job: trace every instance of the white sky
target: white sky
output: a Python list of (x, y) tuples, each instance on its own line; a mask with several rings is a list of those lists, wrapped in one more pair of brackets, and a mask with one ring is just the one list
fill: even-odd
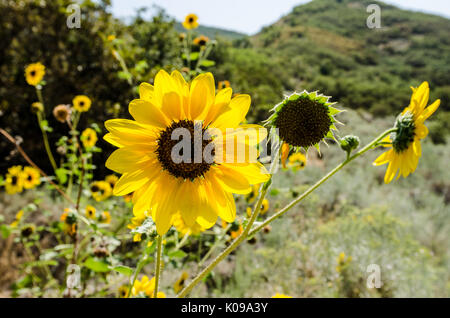
[[(308, 2), (308, 0), (195, 0), (112, 0), (114, 15), (121, 18), (132, 16), (137, 8), (143, 7), (147, 7), (151, 8), (153, 4), (163, 7), (169, 15), (174, 17), (181, 22), (188, 13), (196, 13), (199, 17), (199, 22), (204, 25), (217, 27), (249, 34), (257, 33), (264, 26), (269, 25), (276, 21), (282, 16), (290, 12), (293, 7), (300, 4)], [(385, 0), (384, 2), (406, 9), (425, 12), (450, 17), (450, 0)]]

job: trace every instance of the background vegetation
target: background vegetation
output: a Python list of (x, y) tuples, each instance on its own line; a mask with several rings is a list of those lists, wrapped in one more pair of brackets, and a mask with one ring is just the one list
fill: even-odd
[[(393, 123), (394, 117), (409, 101), (411, 85), (416, 86), (426, 79), (430, 83), (432, 100), (441, 98), (441, 107), (429, 124), (432, 139), (426, 142), (417, 174), (388, 186), (382, 186), (383, 169), (369, 168), (371, 158), (364, 158), (326, 185), (305, 203), (274, 224), (272, 231), (256, 238), (256, 246), (247, 244), (220, 266), (201, 288), (196, 290), (196, 296), (270, 296), (276, 292), (302, 296), (382, 297), (419, 296), (449, 296), (450, 248), (448, 244), (450, 187), (447, 165), (449, 153), (447, 144), (450, 128), (450, 20), (441, 17), (404, 11), (382, 3), (382, 28), (374, 31), (366, 27), (366, 5), (377, 1), (316, 0), (299, 6), (281, 20), (250, 37), (204, 26), (195, 31), (216, 39), (217, 43), (209, 58), (216, 64), (209, 68), (218, 80), (229, 80), (234, 91), (252, 95), (252, 107), (248, 118), (251, 123), (268, 118), (268, 110), (285, 95), (295, 90), (319, 90), (350, 111), (341, 117), (347, 126), (340, 128), (343, 136), (347, 132), (357, 133), (365, 141)], [(179, 24), (162, 11), (149, 20), (143, 19), (141, 10), (128, 25), (114, 18), (110, 12), (110, 1), (82, 1), (82, 29), (68, 29), (66, 25), (68, 0), (47, 1), (33, 0), (16, 1), (0, 0), (0, 127), (23, 139), (22, 146), (34, 161), (46, 171), (51, 171), (43, 150), (36, 118), (30, 111), (30, 104), (36, 101), (34, 89), (25, 83), (24, 69), (27, 64), (38, 61), (47, 66), (44, 90), (47, 116), (54, 131), (49, 138), (53, 146), (68, 128), (52, 118), (51, 111), (57, 104), (70, 104), (74, 95), (85, 94), (93, 100), (93, 106), (79, 127), (117, 117), (128, 118), (127, 105), (137, 95), (136, 86), (142, 81), (150, 81), (159, 69), (173, 70), (182, 68)], [(272, 213), (291, 198), (296, 190), (311, 184), (338, 162), (342, 153), (333, 145), (319, 158), (312, 152), (306, 169), (277, 179), (270, 200)], [(10, 223), (18, 210), (25, 206), (39, 225), (39, 215), (53, 216), (55, 223), (65, 205), (48, 196), (44, 188), (13, 199), (0, 192), (0, 222)], [(23, 258), (16, 242), (0, 238), (0, 288), (5, 296), (29, 285), (11, 285), (13, 281), (24, 277), (22, 269)], [(25, 164), (6, 139), (0, 139), (0, 175), (14, 164)], [(365, 288), (366, 266), (373, 263), (381, 263), (385, 285), (379, 291)], [(97, 145), (104, 151), (94, 157), (96, 178), (103, 178), (107, 172), (104, 163), (112, 148), (100, 139)], [(112, 203), (104, 208), (113, 211), (113, 217), (130, 217), (129, 205)], [(168, 266), (164, 288), (169, 288), (181, 272), (176, 266)], [(342, 271), (336, 271), (338, 255), (343, 252), (352, 258)], [(132, 77), (124, 71), (112, 50), (119, 50)], [(105, 296), (115, 295), (120, 280), (103, 291)], [(50, 238), (43, 234), (38, 239), (44, 247), (51, 246)], [(185, 265), (195, 271), (195, 264), (185, 257)], [(108, 35), (116, 35), (116, 40), (108, 42)], [(51, 232), (51, 227), (42, 226), (45, 233)], [(131, 253), (127, 261), (134, 266)]]

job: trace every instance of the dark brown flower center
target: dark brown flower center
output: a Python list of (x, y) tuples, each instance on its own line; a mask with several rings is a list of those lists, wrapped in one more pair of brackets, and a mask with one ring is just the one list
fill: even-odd
[(194, 22), (194, 18), (192, 17), (191, 16), (188, 20), (189, 23), (193, 23)]
[(208, 152), (213, 159), (215, 151), (209, 148), (205, 150), (212, 140), (206, 129), (203, 129), (201, 123), (195, 123), (189, 120), (183, 120), (178, 122), (174, 122), (163, 131), (160, 135), (156, 152), (158, 159), (164, 170), (166, 170), (175, 177), (180, 178), (193, 180), (198, 177), (203, 176), (210, 168), (214, 160), (205, 160), (204, 154)]
[(312, 146), (320, 142), (327, 134), (332, 124), (331, 118), (328, 111), (328, 108), (324, 105), (308, 98), (298, 98), (300, 99), (288, 101), (279, 112), (278, 116), (275, 120), (274, 124), (279, 130), (280, 139), (291, 145), (297, 147), (307, 147)]
[(30, 73), (30, 74), (33, 78), (36, 74), (36, 71), (32, 70)]
[(11, 183), (12, 185), (16, 185), (18, 181), (18, 177), (16, 176), (12, 176)]

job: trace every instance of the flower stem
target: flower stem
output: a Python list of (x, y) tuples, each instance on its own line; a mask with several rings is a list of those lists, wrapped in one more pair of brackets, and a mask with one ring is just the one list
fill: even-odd
[(379, 145), (379, 141), (392, 132), (393, 132), (397, 129), (395, 127), (384, 132), (379, 136), (355, 154), (352, 156), (347, 157), (347, 159), (341, 163), (302, 194), (291, 202), (285, 207), (276, 213), (259, 225), (250, 231), (249, 235), (252, 236), (263, 228), (270, 223), (281, 216), (288, 211), (293, 207), (304, 199), (311, 193), (336, 173), (349, 163), (369, 150), (370, 150)]
[[(227, 256), (242, 243), (247, 236), (261, 209), (262, 203), (269, 188), (271, 184), (271, 178), (262, 185), (260, 191), (260, 195), (256, 203), (251, 216), (245, 228), (241, 234), (220, 254), (202, 271), (178, 294), (177, 298), (182, 298), (186, 296), (197, 284), (207, 276), (211, 270)], [(281, 151), (281, 146), (276, 150), (276, 154), (272, 161), (269, 172), (272, 176), (278, 163), (279, 158)]]
[(156, 258), (155, 277), (155, 283), (154, 294), (154, 298), (157, 298), (159, 284), (161, 271), (161, 264), (162, 244), (162, 236), (160, 235), (158, 235), (157, 240), (157, 253)]
[[(47, 134), (44, 127), (42, 123), (43, 118), (41, 112), (38, 112), (37, 115), (39, 126), (41, 130), (43, 136), (44, 144), (45, 148), (51, 164), (56, 174), (57, 167), (56, 162), (51, 151), (50, 146), (48, 140)], [(40, 89), (36, 87), (36, 93), (40, 103), (44, 105), (42, 94)]]

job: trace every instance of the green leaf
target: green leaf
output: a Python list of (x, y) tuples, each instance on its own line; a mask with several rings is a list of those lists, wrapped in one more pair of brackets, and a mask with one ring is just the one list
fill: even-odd
[(194, 52), (190, 54), (190, 60), (193, 61), (197, 60), (199, 57), (199, 52)]
[(109, 268), (117, 272), (126, 276), (131, 276), (133, 274), (133, 270), (129, 267), (121, 265), (113, 267), (111, 267)]
[(58, 180), (60, 184), (65, 184), (67, 181), (67, 177), (66, 170), (63, 168), (58, 168), (60, 169), (56, 169), (55, 173)]
[(84, 262), (84, 266), (96, 272), (109, 272), (110, 270), (109, 265), (104, 262), (93, 259), (95, 258), (90, 257)]
[(4, 224), (0, 225), (0, 231), (2, 235), (2, 236), (5, 240), (10, 235), (11, 231), (9, 227), (10, 226), (8, 226)]
[(206, 67), (211, 67), (215, 65), (215, 61), (209, 60), (203, 60), (200, 65)]
[(181, 250), (177, 250), (175, 251), (169, 252), (168, 255), (170, 258), (183, 258), (187, 256), (187, 254)]

